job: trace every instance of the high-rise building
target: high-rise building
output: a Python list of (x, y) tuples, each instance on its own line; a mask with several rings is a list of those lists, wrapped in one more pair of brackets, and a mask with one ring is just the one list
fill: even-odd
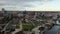
[(4, 16), (7, 16), (8, 15), (6, 10), (3, 8), (2, 7), (2, 12)]

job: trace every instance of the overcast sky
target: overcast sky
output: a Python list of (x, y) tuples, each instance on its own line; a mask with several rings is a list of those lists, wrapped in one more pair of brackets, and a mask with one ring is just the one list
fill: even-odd
[(34, 11), (60, 11), (60, 0), (0, 0), (0, 11), (3, 7), (4, 8), (7, 10), (21, 10)]

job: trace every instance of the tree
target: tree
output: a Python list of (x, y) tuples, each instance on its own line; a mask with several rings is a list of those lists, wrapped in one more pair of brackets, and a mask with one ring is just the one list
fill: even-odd
[(45, 27), (40, 27), (39, 29), (41, 34), (43, 34), (43, 33), (45, 29)]

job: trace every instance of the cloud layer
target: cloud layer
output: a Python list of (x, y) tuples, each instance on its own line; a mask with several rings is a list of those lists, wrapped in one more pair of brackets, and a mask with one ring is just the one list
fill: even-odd
[[(30, 10), (31, 7), (31, 11), (32, 10), (36, 9), (35, 10), (38, 8), (39, 8), (37, 11), (39, 10), (44, 7), (44, 8), (48, 9), (46, 7), (48, 6), (48, 8), (51, 6), (53, 7), (55, 4), (53, 4), (57, 2), (56, 1), (52, 0), (0, 0), (0, 9), (3, 8), (7, 9), (5, 10)], [(32, 9), (33, 7), (34, 9)], [(53, 1), (55, 2), (52, 2)], [(57, 4), (58, 4), (59, 3), (57, 3)], [(27, 8), (28, 8), (29, 9), (27, 9)], [(42, 9), (42, 10), (43, 10), (44, 9)], [(37, 7), (37, 8), (36, 8), (36, 7)]]
[(45, 1), (47, 0), (0, 0), (0, 6), (9, 5), (23, 5), (21, 6), (28, 4), (26, 5), (32, 4), (36, 2), (40, 2)]

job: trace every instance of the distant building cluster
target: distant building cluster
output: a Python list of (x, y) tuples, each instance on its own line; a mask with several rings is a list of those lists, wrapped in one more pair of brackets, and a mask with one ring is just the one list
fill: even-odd
[[(0, 34), (12, 34), (12, 33), (14, 34), (15, 33), (16, 34), (16, 33), (21, 33), (22, 34), (23, 32), (22, 24), (21, 24), (24, 19), (28, 24), (31, 24), (36, 27), (37, 26), (39, 26), (41, 23), (45, 25), (46, 24), (54, 23), (56, 20), (59, 20), (60, 21), (60, 12), (48, 12), (48, 11), (47, 12), (44, 12), (44, 11), (6, 11), (4, 8), (2, 8), (2, 11), (0, 11)], [(16, 29), (16, 26), (17, 26), (17, 28), (19, 28), (19, 29)], [(30, 33), (29, 31), (28, 33)], [(18, 27), (18, 26), (20, 26)], [(37, 24), (38, 23), (38, 24)], [(40, 23), (40, 24), (39, 23)], [(20, 27), (20, 28), (19, 27)], [(18, 32), (19, 31), (19, 32)]]

